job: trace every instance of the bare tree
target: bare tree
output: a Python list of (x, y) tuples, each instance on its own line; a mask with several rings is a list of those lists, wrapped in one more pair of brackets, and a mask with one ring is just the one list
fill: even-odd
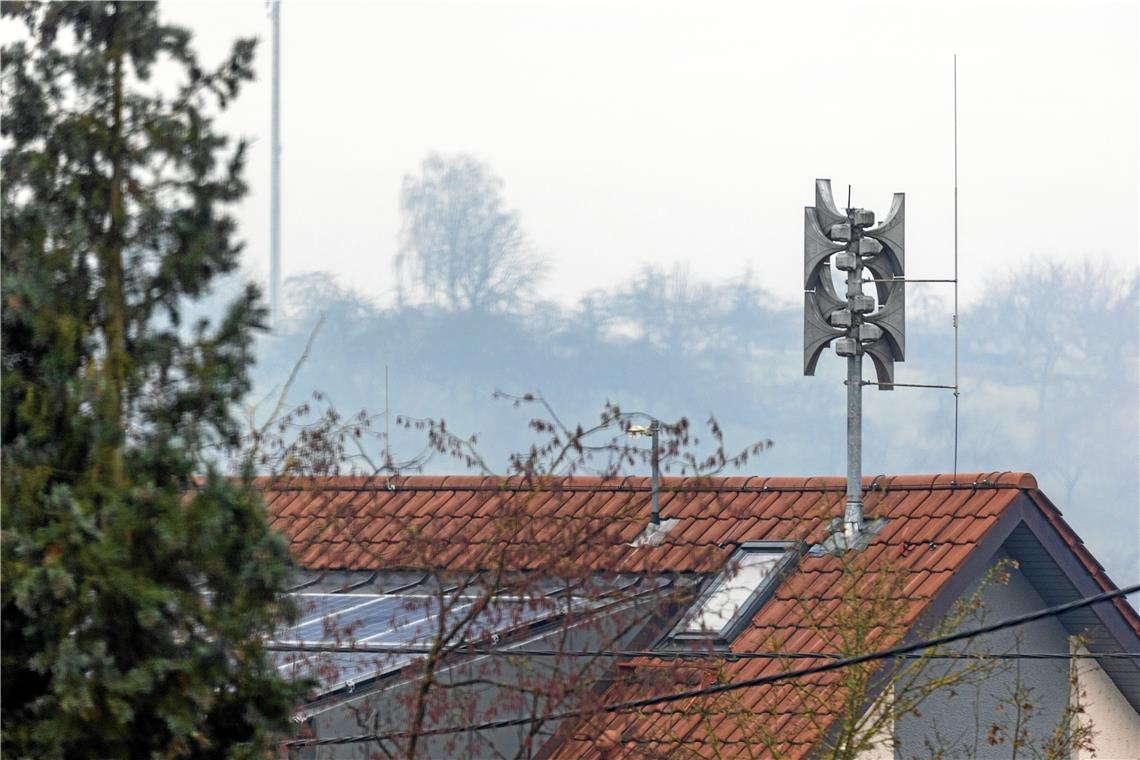
[(509, 309), (513, 304), (529, 301), (534, 288), (542, 279), (548, 264), (536, 253), (522, 229), (517, 211), (504, 207), (501, 181), (488, 166), (467, 155), (446, 156), (432, 153), (423, 161), (420, 176), (405, 176), (401, 198), (401, 210), (404, 217), (400, 248), (395, 263), (398, 280), (410, 279), (413, 290), (451, 310), (486, 311)]
[[(398, 555), (384, 554), (383, 542), (349, 542), (381, 566), (415, 570), (430, 578), (429, 593), (413, 600), (415, 617), (434, 621), (413, 660), (401, 652), (375, 653), (377, 671), (399, 669), (399, 676), (352, 702), (352, 725), (339, 718), (338, 730), (358, 737), (336, 755), (405, 758), (445, 756), (531, 758), (560, 737), (602, 748), (608, 739), (647, 758), (798, 756), (800, 749), (773, 727), (773, 716), (792, 714), (798, 735), (810, 737), (819, 756), (846, 760), (901, 747), (899, 725), (920, 717), (928, 702), (1009, 684), (1009, 694), (997, 693), (1002, 708), (979, 725), (974, 751), (1058, 758), (1090, 744), (1094, 729), (1084, 713), (1074, 676), (1059, 718), (1018, 676), (1017, 652), (988, 640), (931, 649), (898, 660), (861, 662), (824, 676), (792, 680), (771, 689), (758, 705), (730, 692), (631, 713), (646, 718), (672, 712), (678, 721), (645, 721), (646, 730), (610, 731), (599, 705), (686, 686), (703, 687), (740, 678), (732, 660), (708, 651), (677, 658), (635, 655), (636, 668), (615, 668), (614, 652), (643, 650), (638, 631), (660, 629), (662, 608), (691, 604), (696, 586), (656, 585), (649, 569), (637, 585), (615, 586), (629, 544), (644, 526), (644, 501), (635, 498), (610, 515), (562, 514), (561, 504), (575, 497), (563, 476), (590, 473), (614, 476), (624, 464), (645, 462), (648, 452), (627, 442), (630, 414), (608, 405), (595, 426), (567, 426), (541, 396), (496, 394), (518, 406), (539, 408), (530, 425), (538, 439), (497, 474), (479, 454), (474, 440), (455, 436), (441, 421), (402, 420), (401, 425), (426, 433), (427, 453), (449, 457), (487, 476), (489, 487), (477, 496), (480, 541), (455, 534), (456, 524), (415, 512), (380, 529), (386, 541), (399, 543)], [(975, 588), (939, 619), (920, 623), (910, 589), (915, 577), (906, 559), (922, 545), (904, 543), (897, 553), (885, 546), (832, 555), (822, 561), (837, 577), (824, 596), (801, 594), (804, 579), (796, 575), (774, 603), (789, 605), (791, 618), (772, 630), (767, 652), (782, 671), (803, 666), (803, 635), (822, 638), (821, 651), (844, 659), (891, 646), (910, 635), (937, 636), (986, 622), (985, 589), (1008, 583), (1017, 563), (1001, 558)], [(350, 494), (322, 477), (349, 473), (384, 484), (398, 466), (369, 455), (371, 417), (342, 417), (329, 410), (308, 422), (302, 408), (284, 415), (293, 432), (267, 442), (263, 462), (282, 475), (304, 476), (323, 502), (313, 542), (325, 535), (354, 536), (367, 490), (357, 479)], [(698, 439), (684, 420), (664, 426), (658, 458), (675, 472), (708, 474), (766, 449), (765, 441), (734, 457), (726, 455), (719, 428), (710, 420), (707, 442), (716, 448), (709, 456), (694, 454)], [(499, 648), (498, 631), (522, 629), (533, 619), (546, 620), (546, 658)], [(828, 520), (828, 501), (821, 497), (788, 534), (814, 546)], [(941, 736), (934, 720), (925, 747), (936, 757), (961, 756), (963, 736)], [(456, 729), (508, 716), (520, 719), (509, 740), (486, 731)], [(356, 636), (351, 627), (325, 634), (351, 647)], [(372, 527), (391, 517), (384, 510), (368, 507)], [(670, 543), (711, 552), (712, 547), (674, 539)], [(717, 494), (709, 511), (730, 515)], [(556, 718), (567, 710), (582, 716), (581, 722)]]
[[(1048, 709), (1059, 697), (1035, 691), (1021, 672), (1020, 645), (995, 651), (995, 640), (983, 637), (960, 644), (932, 647), (893, 661), (863, 661), (830, 673), (802, 677), (769, 686), (760, 697), (729, 691), (672, 704), (643, 708), (625, 730), (611, 728), (614, 748), (622, 746), (645, 759), (750, 758), (802, 758), (809, 743), (811, 757), (847, 760), (888, 755), (911, 757), (903, 748), (934, 758), (1027, 756), (1060, 760), (1079, 750), (1093, 750), (1095, 732), (1078, 679), (1078, 659), (1060, 666), (1066, 673), (1052, 682), (1068, 684), (1060, 710)], [(937, 637), (990, 622), (984, 592), (993, 586), (1008, 584), (1017, 562), (999, 559), (978, 584), (929, 629), (915, 619), (917, 609), (905, 591), (914, 575), (902, 564), (873, 551), (834, 555), (830, 567), (839, 575), (825, 598), (796, 599), (768, 641), (775, 670), (792, 671), (805, 666), (795, 650), (807, 637), (825, 642), (821, 650), (844, 660), (891, 646), (917, 630), (920, 638)], [(680, 665), (666, 660), (641, 660), (638, 672), (605, 696), (616, 701), (676, 690), (678, 682), (703, 688), (741, 678), (730, 658), (710, 653), (709, 658)], [(974, 733), (958, 723), (950, 734), (940, 733), (937, 718), (922, 715), (931, 701), (943, 709), (952, 700), (997, 708), (977, 717)], [(918, 720), (923, 727), (923, 747), (904, 746), (899, 726)], [(577, 741), (593, 745), (598, 734), (585, 725), (573, 735)], [(555, 757), (574, 757), (577, 747)], [(799, 578), (788, 592), (803, 590)], [(819, 520), (804, 520), (805, 529)]]
[[(412, 462), (399, 464), (372, 456), (368, 448), (383, 439), (366, 413), (344, 418), (330, 408), (314, 413), (308, 406), (274, 410), (256, 432), (260, 465), (280, 476), (303, 476), (319, 506), (319, 532), (351, 535), (370, 481), (380, 488), (399, 470), (417, 468), (431, 455), (450, 457), (484, 475), (488, 488), (473, 498), (494, 502), (479, 530), (480, 541), (454, 540), (447, 522), (420, 515), (392, 527), (401, 548), (396, 562), (371, 543), (352, 543), (365, 556), (356, 560), (422, 572), (428, 593), (410, 597), (403, 615), (435, 621), (416, 643), (420, 656), (410, 659), (398, 652), (374, 652), (376, 671), (401, 669), (400, 678), (352, 702), (352, 731), (377, 738), (340, 751), (349, 756), (403, 757), (472, 756), (534, 757), (559, 725), (551, 716), (564, 710), (590, 710), (615, 661), (606, 651), (642, 644), (637, 633), (669, 601), (687, 601), (694, 589), (651, 574), (634, 583), (622, 569), (627, 542), (642, 531), (649, 494), (635, 495), (617, 512), (533, 518), (538, 503), (559, 504), (576, 497), (565, 476), (586, 473), (614, 476), (625, 464), (648, 462), (652, 452), (628, 439), (634, 415), (607, 404), (596, 424), (587, 427), (566, 425), (541, 396), (496, 394), (516, 406), (539, 409), (529, 425), (537, 440), (497, 474), (480, 456), (473, 440), (456, 436), (440, 421), (402, 419), (396, 424), (425, 433), (428, 449)], [(663, 471), (699, 475), (744, 462), (771, 445), (764, 440), (734, 455), (725, 452), (720, 428), (711, 419), (703, 442), (684, 419), (662, 425), (658, 453)], [(482, 657), (484, 647), (494, 647), (501, 631), (515, 630), (536, 619), (544, 620), (546, 658), (500, 650), (495, 657)], [(506, 740), (481, 733), (434, 735), (432, 729), (441, 725), (468, 725), (501, 716), (504, 711), (530, 718)], [(336, 659), (317, 652), (295, 658), (308, 672), (335, 676)], [(323, 632), (327, 642), (354, 647), (356, 632), (350, 626)], [(335, 475), (355, 475), (353, 494), (337, 491)]]

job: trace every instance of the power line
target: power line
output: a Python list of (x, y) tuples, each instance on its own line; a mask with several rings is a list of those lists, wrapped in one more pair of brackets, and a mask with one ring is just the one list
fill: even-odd
[[(461, 646), (441, 652), (446, 655), (570, 658), (606, 657), (611, 658), (651, 658), (661, 660), (717, 660), (730, 661), (760, 659), (803, 659), (842, 660), (845, 655), (837, 653), (799, 652), (736, 652), (720, 650), (624, 650), (610, 649), (588, 650), (555, 650), (520, 648), (510, 649), (475, 646)], [(985, 652), (963, 652), (933, 655), (913, 654), (896, 655), (896, 659), (996, 660), (1140, 659), (1140, 652), (1078, 652), (1060, 653), (1014, 652), (991, 653)], [(266, 651), (287, 653), (376, 654), (427, 655), (434, 651), (428, 647), (405, 646), (376, 644), (347, 644), (327, 642), (287, 642), (276, 641), (265, 644)]]
[[(861, 655), (761, 677), (712, 685), (705, 687), (603, 705), (593, 709), (567, 710), (539, 717), (524, 717), (490, 721), (474, 725), (445, 727), (423, 730), (416, 735), (423, 737), (508, 728), (543, 721), (554, 721), (583, 717), (600, 713), (614, 713), (705, 696), (710, 696), (836, 670), (868, 662), (893, 658), (932, 647), (944, 645), (1063, 614), (1140, 591), (1140, 583), (1128, 587), (1112, 590), (1064, 604), (1043, 609), (965, 631)], [(301, 739), (282, 742), (287, 747), (324, 746), (376, 742), (409, 737), (410, 732), (401, 731), (384, 734), (368, 734), (340, 737)]]

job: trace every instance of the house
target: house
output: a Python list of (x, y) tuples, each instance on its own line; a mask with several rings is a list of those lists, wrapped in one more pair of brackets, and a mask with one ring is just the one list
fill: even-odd
[(647, 478), (516, 481), (474, 477), (406, 477), (262, 482), (271, 523), (288, 540), (301, 571), (295, 592), (308, 606), (300, 621), (271, 644), (282, 670), (316, 680), (310, 699), (297, 714), (303, 740), (290, 748), (295, 757), (404, 756), (411, 741), (419, 757), (639, 758), (648, 757), (806, 757), (828, 749), (847, 757), (1010, 757), (1012, 748), (1078, 757), (1140, 758), (1140, 616), (1122, 597), (931, 649), (788, 677), (787, 673), (979, 626), (1117, 589), (1028, 473), (866, 477), (865, 512), (873, 530), (860, 548), (835, 552), (832, 521), (844, 511), (842, 478), (664, 478), (659, 489), (661, 525), (649, 526), (651, 486)]

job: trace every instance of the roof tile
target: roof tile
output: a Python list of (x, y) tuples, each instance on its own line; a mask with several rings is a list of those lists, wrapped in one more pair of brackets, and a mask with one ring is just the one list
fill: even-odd
[[(315, 569), (482, 568), (503, 558), (523, 570), (573, 566), (620, 571), (712, 572), (724, 566), (735, 545), (747, 540), (823, 539), (830, 519), (843, 515), (843, 478), (663, 478), (661, 485), (662, 516), (680, 519), (657, 548), (628, 546), (646, 527), (651, 493), (648, 478), (550, 480), (541, 485), (468, 476), (355, 479), (260, 481), (271, 525), (284, 534), (299, 565)], [(864, 478), (867, 516), (887, 516), (889, 521), (861, 555), (844, 557), (805, 555), (731, 646), (733, 651), (835, 652), (836, 621), (860, 614), (859, 601), (878, 595), (875, 603), (896, 611), (895, 618), (872, 629), (877, 645), (890, 645), (912, 624), (1021, 493), (1026, 492), (1102, 586), (1111, 586), (1103, 571), (1051, 504), (1037, 491), (1034, 477), (1019, 472), (946, 475), (882, 476)], [(628, 742), (623, 756), (637, 757), (649, 741), (660, 741), (663, 755), (707, 754), (707, 731), (714, 732), (727, 756), (746, 746), (751, 732), (761, 728), (777, 742), (781, 755), (803, 757), (830, 720), (842, 695), (834, 673), (810, 678), (824, 707), (808, 719), (801, 686), (746, 689), (737, 698), (752, 711), (747, 721), (730, 717), (702, 722), (696, 702), (663, 704), (641, 715), (602, 715), (581, 738), (568, 738), (555, 757), (597, 757), (593, 740), (605, 726), (621, 728)], [(757, 658), (720, 662), (725, 678), (738, 679), (776, 672), (803, 661)], [(660, 690), (635, 680), (616, 682), (600, 701), (634, 697)], [(845, 566), (865, 574), (853, 583), (843, 581)], [(621, 668), (632, 674), (649, 667), (647, 659)], [(892, 588), (874, 584), (894, 572), (898, 585)]]

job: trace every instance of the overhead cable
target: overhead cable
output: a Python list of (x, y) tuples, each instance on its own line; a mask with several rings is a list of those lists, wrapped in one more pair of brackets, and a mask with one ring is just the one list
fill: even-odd
[[(575, 658), (603, 657), (608, 658), (650, 658), (662, 660), (716, 660), (731, 661), (757, 659), (807, 659), (840, 660), (847, 656), (841, 653), (801, 652), (738, 652), (720, 649), (650, 650), (601, 649), (597, 650), (561, 650), (472, 646), (461, 645), (440, 650), (425, 646), (408, 646), (381, 644), (289, 641), (272, 641), (264, 645), (267, 651), (304, 654), (312, 653), (425, 655), (429, 654), (522, 657)], [(911, 653), (894, 656), (898, 659), (979, 659), (983, 660), (1054, 659), (1060, 660), (1083, 659), (1140, 659), (1140, 652), (960, 652), (931, 655)]]
[[(602, 705), (589, 709), (572, 709), (545, 715), (496, 720), (472, 725), (439, 727), (420, 731), (415, 735), (422, 737), (500, 729), (542, 722), (584, 717), (601, 713), (614, 713), (705, 696), (710, 696), (836, 670), (868, 662), (888, 659), (933, 647), (970, 639), (982, 635), (1057, 616), (1140, 591), (1140, 583), (1128, 587), (1116, 589), (964, 631), (869, 653), (766, 676), (715, 684), (709, 686)], [(410, 737), (411, 732), (400, 731), (383, 734), (367, 734), (338, 737), (298, 739), (282, 742), (287, 747), (324, 746), (376, 742)]]

